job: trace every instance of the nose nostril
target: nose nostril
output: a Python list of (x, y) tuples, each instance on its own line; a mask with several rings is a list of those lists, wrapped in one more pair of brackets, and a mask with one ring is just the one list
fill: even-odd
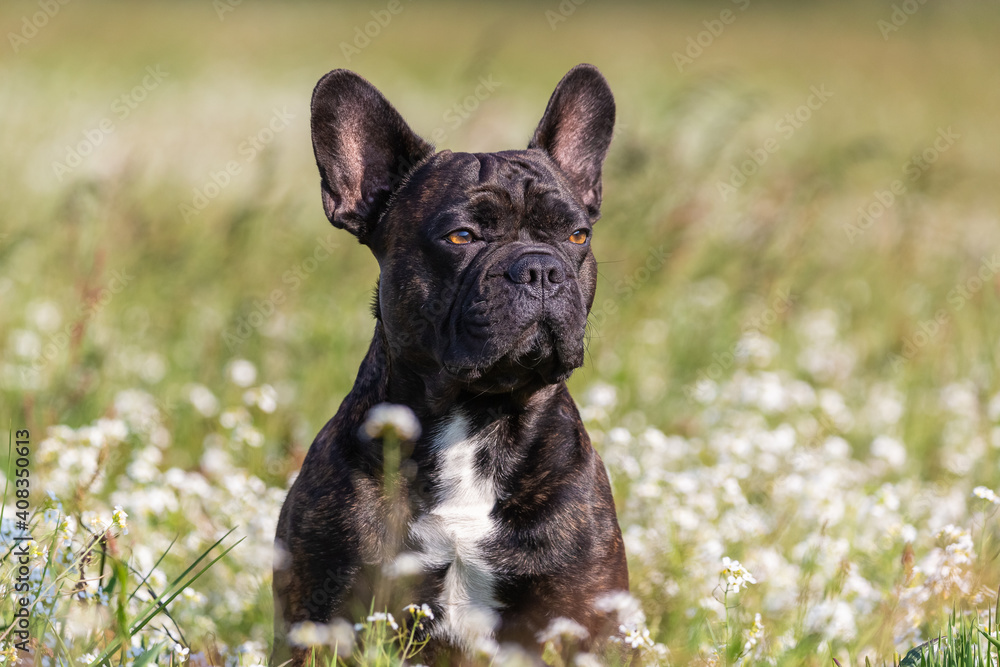
[(506, 273), (509, 279), (516, 284), (523, 285), (535, 290), (551, 291), (554, 285), (564, 282), (566, 275), (564, 269), (557, 258), (547, 254), (539, 253), (527, 253), (514, 261), (509, 267)]

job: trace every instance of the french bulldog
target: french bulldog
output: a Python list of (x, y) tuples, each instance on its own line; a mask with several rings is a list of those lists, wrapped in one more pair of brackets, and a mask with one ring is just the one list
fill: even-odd
[[(318, 82), (311, 101), (311, 130), (324, 210), (333, 226), (346, 230), (371, 250), (381, 269), (374, 301), (375, 331), (353, 388), (314, 441), (282, 508), (277, 530), (274, 593), (276, 607), (274, 663), (304, 664), (309, 652), (286, 641), (290, 628), (301, 622), (363, 617), (372, 609), (397, 613), (406, 601), (427, 605), (433, 617), (421, 619), (422, 663), (455, 664), (510, 641), (540, 656), (539, 634), (556, 618), (570, 618), (587, 632), (587, 645), (610, 634), (611, 618), (594, 604), (602, 595), (629, 589), (625, 552), (606, 470), (591, 442), (564, 381), (584, 362), (586, 320), (595, 295), (597, 266), (590, 243), (602, 204), (602, 169), (614, 128), (615, 104), (608, 84), (596, 67), (579, 64), (559, 82), (526, 149), (488, 153), (438, 152), (410, 129), (398, 112), (372, 84), (347, 69), (331, 71)], [(363, 429), (372, 409), (384, 404), (407, 406), (419, 423), (419, 434), (395, 432), (399, 449), (390, 471), (383, 439)]]

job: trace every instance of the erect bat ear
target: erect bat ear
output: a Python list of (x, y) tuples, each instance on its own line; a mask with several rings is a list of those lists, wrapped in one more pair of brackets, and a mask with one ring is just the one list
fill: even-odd
[(311, 104), (311, 129), (314, 152), (321, 179), (322, 196), (325, 213), (333, 225), (351, 232), (363, 243), (367, 242), (392, 193), (418, 162), (435, 150), (413, 132), (394, 108), (371, 83), (351, 71), (340, 69), (329, 72), (319, 81), (313, 93)]
[(582, 63), (570, 70), (558, 84), (528, 147), (544, 149), (568, 177), (576, 192), (587, 209), (592, 221), (599, 218), (602, 193), (602, 166), (612, 138), (615, 119), (615, 102), (608, 83), (596, 67)]

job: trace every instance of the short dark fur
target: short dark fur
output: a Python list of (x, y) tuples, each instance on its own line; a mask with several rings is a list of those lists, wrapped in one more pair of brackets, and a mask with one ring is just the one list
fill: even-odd
[[(605, 80), (594, 66), (582, 65), (571, 70), (556, 88), (528, 149), (484, 154), (437, 152), (415, 135), (381, 94), (363, 78), (344, 70), (331, 71), (316, 86), (312, 102), (312, 132), (326, 214), (335, 226), (348, 230), (372, 250), (380, 265), (374, 337), (351, 392), (315, 440), (282, 509), (276, 539), (288, 562), (275, 570), (275, 661), (305, 659), (305, 651), (289, 649), (283, 638), (291, 624), (366, 613), (379, 585), (371, 574), (408, 545), (405, 530), (394, 536), (394, 521), (403, 527), (435, 503), (437, 466), (431, 438), (455, 407), (460, 405), (475, 430), (489, 429), (492, 435), (475, 464), (497, 482), (497, 500), (491, 515), (498, 529), (488, 543), (480, 545), (497, 577), (496, 598), (502, 603), (497, 641), (515, 641), (537, 652), (536, 634), (558, 615), (575, 619), (597, 636), (608, 633), (607, 621), (590, 604), (602, 593), (629, 588), (624, 551), (607, 476), (563, 381), (584, 360), (584, 331), (596, 284), (596, 264), (588, 242), (579, 245), (566, 240), (578, 228), (589, 231), (600, 215), (602, 166), (614, 125), (614, 101)], [(371, 407), (386, 402), (410, 406), (422, 425), (422, 436), (408, 447), (396, 502), (384, 493), (381, 444), (361, 438), (358, 431)], [(396, 586), (379, 604), (434, 603), (445, 573), (439, 570)], [(432, 637), (420, 661), (446, 660), (455, 650)], [(477, 240), (466, 245), (452, 245), (443, 239), (458, 228), (472, 230)]]

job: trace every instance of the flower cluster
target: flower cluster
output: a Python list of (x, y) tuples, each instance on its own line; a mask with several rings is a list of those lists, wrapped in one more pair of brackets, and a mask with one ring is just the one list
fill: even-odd
[(293, 625), (289, 631), (288, 640), (291, 645), (302, 647), (308, 647), (327, 646), (337, 648), (341, 655), (348, 654), (355, 640), (355, 630), (350, 624), (340, 618), (328, 624), (320, 624), (307, 621)]
[[(237, 531), (210, 555), (243, 538), (238, 548), (207, 570), (194, 585), (187, 585), (170, 604), (170, 616), (148, 624), (129, 639), (127, 663), (156, 646), (162, 663), (205, 662), (184, 640), (222, 634), (243, 639), (230, 647), (216, 642), (213, 648), (246, 662), (264, 662), (270, 633), (263, 625), (247, 634), (247, 619), (258, 615), (255, 600), (269, 593), (273, 535), (286, 484), (270, 487), (235, 461), (243, 456), (243, 444), (263, 444), (263, 435), (254, 425), (255, 415), (267, 415), (277, 397), (269, 386), (250, 387), (257, 372), (251, 363), (232, 363), (229, 373), (247, 405), (236, 405), (222, 414), (238, 416), (230, 423), (223, 417), (205, 440), (200, 460), (182, 468), (169, 463), (171, 437), (164, 405), (145, 391), (131, 388), (118, 393), (111, 415), (81, 426), (58, 425), (50, 427), (37, 447), (35, 476), (45, 486), (27, 530), (16, 526), (10, 506), (5, 509), (0, 530), (0, 549), (7, 553), (27, 532), (36, 538), (25, 546), (30, 559), (30, 576), (38, 641), (47, 646), (64, 646), (76, 656), (97, 658), (106, 648), (107, 631), (119, 607), (126, 618), (139, 618), (175, 586), (177, 577), (198, 560), (230, 529)], [(218, 414), (219, 399), (200, 384), (187, 390), (193, 407), (204, 416)], [(18, 559), (0, 561), (0, 591), (13, 585)], [(0, 615), (10, 617), (13, 597), (3, 594)], [(327, 639), (345, 640), (344, 628), (336, 625)], [(58, 639), (55, 634), (68, 623), (73, 631)], [(130, 594), (119, 599), (114, 586), (123, 585)], [(1, 645), (0, 655), (13, 656), (10, 644)]]
[[(684, 432), (664, 432), (638, 410), (619, 415), (615, 402), (626, 390), (599, 386), (581, 395), (591, 437), (606, 463), (622, 502), (619, 514), (636, 595), (652, 618), (683, 608), (688, 619), (707, 615), (711, 623), (721, 623), (728, 606), (712, 592), (741, 593), (740, 607), (731, 609), (756, 660), (780, 661), (784, 651), (801, 651), (804, 643), (821, 650), (884, 655), (918, 643), (946, 619), (957, 599), (970, 605), (989, 602), (991, 595), (975, 574), (974, 510), (997, 506), (997, 494), (988, 487), (969, 484), (976, 461), (987, 461), (986, 448), (1000, 446), (1000, 397), (983, 410), (976, 388), (963, 381), (942, 387), (936, 408), (945, 422), (943, 464), (950, 483), (929, 482), (907, 472), (915, 465), (902, 425), (907, 408), (903, 390), (890, 382), (879, 381), (863, 389), (845, 390), (857, 357), (842, 343), (839, 319), (829, 311), (800, 315), (799, 373), (770, 368), (781, 347), (758, 331), (735, 348), (730, 372), (703, 374), (690, 386)], [(857, 646), (863, 627), (886, 628), (874, 644)], [(708, 641), (702, 658), (725, 653)], [(996, 473), (980, 464), (981, 475)], [(989, 443), (979, 434), (992, 431)], [(736, 552), (740, 561), (725, 556)]]
[(404, 611), (409, 612), (417, 622), (423, 619), (434, 620), (434, 614), (430, 607), (426, 604), (417, 605), (412, 603), (404, 607)]
[(371, 623), (385, 623), (394, 630), (399, 630), (399, 625), (391, 613), (387, 612), (376, 612), (366, 617), (366, 622)]
[(995, 492), (988, 488), (983, 486), (978, 486), (973, 489), (972, 494), (976, 497), (995, 505), (1000, 505), (1000, 497)]
[(753, 575), (737, 560), (733, 560), (728, 557), (724, 557), (722, 561), (722, 568), (719, 573), (723, 580), (726, 592), (738, 592), (742, 589), (747, 587), (751, 584), (756, 584), (757, 582)]

